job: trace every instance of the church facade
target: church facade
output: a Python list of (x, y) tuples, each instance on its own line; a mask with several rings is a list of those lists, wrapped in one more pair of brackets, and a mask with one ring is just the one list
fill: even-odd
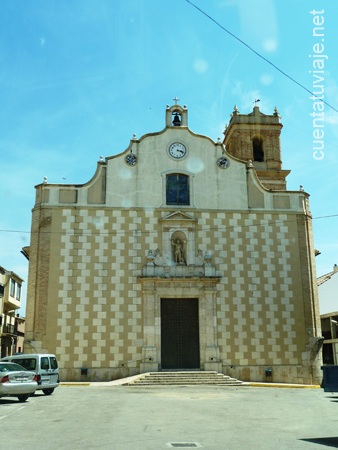
[(224, 140), (215, 142), (208, 137), (194, 133), (188, 127), (188, 108), (175, 104), (165, 109), (165, 128), (131, 140), (127, 149), (119, 154), (99, 160), (94, 177), (84, 185), (50, 184), (46, 181), (36, 187), (36, 200), (32, 215), (25, 344), (26, 351), (55, 353), (59, 361), (61, 379), (70, 381), (89, 380), (110, 380), (145, 372), (169, 370), (215, 370), (246, 381), (269, 381), (312, 384), (321, 380), (321, 335), (311, 219), (307, 193), (302, 190), (288, 192), (286, 185), (287, 170), (282, 169), (280, 142), (281, 124), (277, 109), (272, 115), (262, 114), (256, 105), (250, 114), (240, 114), (236, 107), (224, 132)]

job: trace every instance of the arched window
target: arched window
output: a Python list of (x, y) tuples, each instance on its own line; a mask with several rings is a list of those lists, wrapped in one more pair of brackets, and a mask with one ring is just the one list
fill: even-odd
[(190, 205), (189, 184), (189, 176), (182, 174), (174, 173), (176, 174), (171, 174), (167, 175), (166, 180), (166, 205)]
[(253, 145), (253, 160), (259, 162), (263, 162), (264, 160), (263, 141), (261, 138), (255, 137), (254, 137), (252, 141)]
[(181, 119), (181, 114), (179, 112), (175, 111), (172, 115), (173, 120), (172, 121), (172, 125), (175, 126), (181, 126), (182, 118)]

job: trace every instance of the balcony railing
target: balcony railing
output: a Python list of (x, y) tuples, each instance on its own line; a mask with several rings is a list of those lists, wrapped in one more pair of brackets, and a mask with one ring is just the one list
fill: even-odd
[(17, 330), (15, 325), (11, 324), (7, 324), (3, 326), (3, 333), (6, 334), (16, 335), (17, 334)]

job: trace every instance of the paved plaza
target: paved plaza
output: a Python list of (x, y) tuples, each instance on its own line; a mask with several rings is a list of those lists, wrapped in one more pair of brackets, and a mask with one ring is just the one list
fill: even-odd
[(62, 385), (49, 397), (37, 394), (22, 405), (14, 399), (0, 399), (0, 425), (7, 448), (31, 450), (80, 449), (119, 450), (158, 450), (172, 448), (195, 448), (231, 450), (243, 449), (258, 450), (323, 449), (338, 448), (338, 395), (325, 392), (319, 388), (254, 387), (248, 386), (232, 388), (199, 386), (189, 387), (126, 387), (99, 383), (87, 385)]

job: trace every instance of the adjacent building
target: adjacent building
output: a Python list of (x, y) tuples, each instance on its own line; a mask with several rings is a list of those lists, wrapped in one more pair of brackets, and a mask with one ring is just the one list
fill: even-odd
[(321, 323), (323, 338), (324, 338), (322, 351), (323, 355), (323, 365), (338, 365), (338, 311), (329, 312), (331, 307), (328, 304), (332, 305), (332, 301), (337, 299), (332, 297), (337, 296), (338, 284), (338, 278), (333, 276), (338, 273), (338, 266), (334, 263), (333, 270), (328, 273), (318, 277), (317, 282), (318, 286), (321, 311), (325, 312), (321, 316)]
[(322, 331), (324, 339), (323, 346), (323, 365), (334, 365), (338, 366), (338, 311), (330, 313), (321, 315), (321, 321)]
[(144, 372), (170, 370), (214, 370), (245, 380), (303, 383), (319, 383), (321, 379), (321, 335), (311, 218), (307, 193), (302, 190), (288, 192), (285, 181), (289, 171), (282, 168), (280, 141), (281, 125), (278, 110), (265, 116), (256, 105), (249, 114), (241, 114), (235, 107), (222, 139), (216, 141), (192, 131), (188, 123), (188, 108), (176, 104), (166, 107), (164, 129), (131, 139), (127, 149), (116, 155), (102, 158), (92, 179), (82, 185), (42, 183), (36, 187), (36, 199), (32, 214), (25, 349), (31, 352), (48, 352), (57, 354), (62, 380), (109, 380)]
[(23, 279), (15, 273), (0, 266), (0, 358), (13, 354), (17, 351), (22, 351), (23, 346), (24, 324), (24, 319), (19, 316), (16, 312), (21, 306), (21, 296)]

